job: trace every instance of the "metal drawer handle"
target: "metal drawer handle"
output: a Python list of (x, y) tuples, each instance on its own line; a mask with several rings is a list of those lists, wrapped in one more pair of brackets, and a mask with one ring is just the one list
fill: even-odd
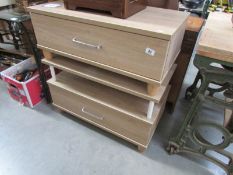
[(98, 116), (92, 113), (85, 110), (85, 107), (83, 107), (82, 110), (82, 112), (90, 116), (99, 120), (103, 120), (105, 118), (102, 116)]
[(83, 42), (79, 40), (77, 40), (79, 39), (75, 37), (71, 40), (74, 42), (81, 45), (92, 48), (98, 49), (98, 50), (102, 48), (102, 45), (95, 45)]

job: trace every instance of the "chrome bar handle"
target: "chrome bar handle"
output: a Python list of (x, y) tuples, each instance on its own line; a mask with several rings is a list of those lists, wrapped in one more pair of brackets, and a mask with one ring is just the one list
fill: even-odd
[(85, 107), (83, 107), (82, 110), (82, 112), (90, 116), (99, 120), (103, 120), (105, 118), (102, 116), (98, 116), (92, 113), (85, 110)]
[(75, 37), (72, 39), (73, 42), (78, 44), (81, 45), (92, 48), (98, 49), (98, 50), (102, 48), (102, 45), (95, 45), (83, 42), (77, 39), (79, 38)]

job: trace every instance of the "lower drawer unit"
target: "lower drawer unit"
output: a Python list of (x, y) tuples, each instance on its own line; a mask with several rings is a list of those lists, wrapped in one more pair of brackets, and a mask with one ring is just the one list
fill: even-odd
[[(153, 117), (149, 120), (144, 115), (146, 112), (147, 101), (139, 98), (99, 84), (92, 82), (64, 72), (63, 72), (58, 75), (56, 80), (50, 79), (48, 82), (52, 97), (54, 105), (61, 109), (70, 113), (90, 123), (116, 135), (137, 145), (141, 148), (147, 148), (154, 131), (157, 125), (159, 118), (163, 111), (164, 103), (158, 104), (154, 109), (153, 113)], [(141, 108), (137, 108), (140, 104)], [(91, 92), (93, 88), (95, 91)]]

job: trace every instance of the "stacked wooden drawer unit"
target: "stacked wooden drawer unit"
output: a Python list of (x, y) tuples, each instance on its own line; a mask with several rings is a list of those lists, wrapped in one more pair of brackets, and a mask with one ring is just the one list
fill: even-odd
[[(150, 7), (140, 12), (125, 20), (102, 15), (75, 11), (65, 10), (62, 3), (56, 2), (62, 6), (54, 8), (41, 5), (30, 7), (31, 16), (37, 39), (39, 48), (43, 49), (45, 57), (42, 61), (50, 66), (53, 78), (48, 81), (54, 105), (61, 109), (70, 113), (88, 122), (116, 135), (137, 145), (139, 150), (147, 148), (159, 120), (163, 112), (168, 92), (170, 91), (169, 82), (176, 67), (174, 63), (177, 56), (180, 50), (185, 28), (186, 21), (188, 14), (181, 12)], [(63, 70), (61, 74), (55, 75), (53, 67)]]

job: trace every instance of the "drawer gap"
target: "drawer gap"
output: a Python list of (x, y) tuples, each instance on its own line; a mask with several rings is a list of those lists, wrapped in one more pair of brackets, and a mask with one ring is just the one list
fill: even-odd
[[(91, 100), (97, 102), (114, 109), (132, 116), (137, 116), (138, 118), (142, 118), (146, 119), (148, 110), (149, 101), (117, 90), (83, 78), (77, 76), (63, 71), (57, 75), (56, 76), (56, 80), (52, 79), (49, 80), (48, 83), (54, 85), (78, 95), (82, 96)], [(158, 105), (155, 105), (155, 109), (156, 107)]]
[(162, 85), (156, 84), (158, 85), (154, 84), (155, 90), (156, 91), (152, 94), (154, 95), (149, 95), (147, 85), (147, 83), (138, 80), (122, 75), (106, 70), (87, 64), (74, 60), (60, 56), (54, 56), (54, 58), (52, 59), (43, 59), (43, 63), (53, 66), (57, 68), (65, 71), (79, 76), (86, 79), (111, 87), (116, 89), (147, 100), (153, 101), (156, 103), (160, 103), (164, 95), (166, 88), (167, 87)]

